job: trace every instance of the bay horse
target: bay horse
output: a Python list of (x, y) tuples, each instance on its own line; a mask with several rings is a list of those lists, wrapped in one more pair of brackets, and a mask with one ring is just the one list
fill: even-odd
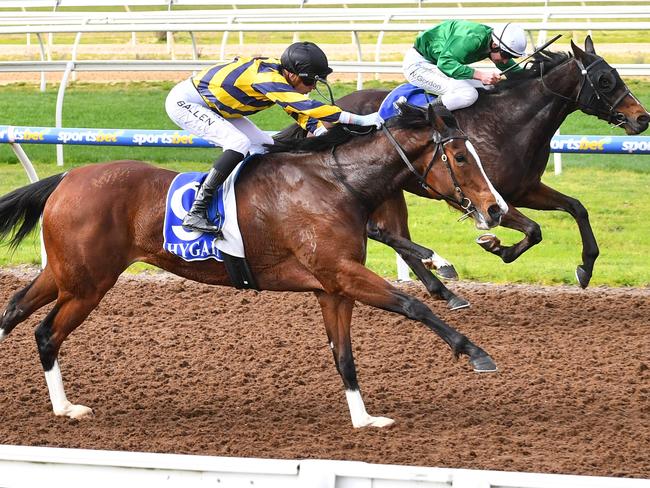
[[(474, 150), (447, 110), (402, 106), (402, 114), (380, 131), (355, 136), (339, 127), (318, 138), (294, 145), (291, 152), (275, 152), (253, 158), (242, 170), (237, 184), (237, 212), (247, 258), (260, 290), (313, 292), (319, 301), (329, 343), (337, 369), (343, 381), (353, 427), (388, 426), (393, 419), (368, 415), (360, 393), (352, 351), (350, 328), (354, 301), (400, 314), (425, 325), (447, 342), (455, 356), (466, 355), (475, 371), (495, 371), (495, 363), (487, 353), (434, 314), (426, 305), (365, 268), (366, 222), (370, 213), (386, 198), (414, 178), (448, 198), (470, 201), (476, 223), (487, 228), (497, 225), (507, 207), (485, 177)], [(0, 319), (0, 341), (4, 340), (13, 329), (41, 307), (56, 302), (34, 333), (54, 413), (76, 419), (92, 415), (91, 408), (67, 400), (57, 357), (63, 342), (88, 316), (129, 265), (140, 260), (189, 279), (213, 285), (233, 286), (223, 264), (215, 261), (187, 262), (163, 249), (162, 230), (166, 193), (176, 173), (136, 161), (119, 161), (85, 166), (24, 186), (0, 198), (0, 237), (15, 246), (42, 220), (43, 237), (48, 259), (44, 270), (27, 286), (13, 295)]]
[[(559, 210), (567, 212), (576, 220), (582, 241), (582, 263), (576, 267), (576, 277), (582, 289), (588, 286), (599, 251), (589, 220), (587, 210), (580, 201), (557, 191), (541, 182), (549, 157), (551, 138), (569, 114), (578, 110), (624, 128), (628, 135), (639, 134), (648, 128), (650, 115), (611, 66), (601, 57), (596, 54), (591, 36), (586, 36), (584, 51), (571, 42), (572, 54), (543, 51), (535, 56), (526, 69), (497, 84), (493, 90), (482, 91), (475, 105), (453, 112), (459, 125), (474, 141), (488, 177), (510, 206), (500, 225), (523, 232), (525, 238), (511, 246), (503, 245), (494, 234), (485, 234), (477, 239), (478, 245), (509, 263), (542, 240), (541, 228), (538, 224), (521, 213), (515, 206), (541, 210)], [(423, 252), (421, 246), (411, 248), (403, 242), (410, 239), (404, 195), (399, 190), (371, 215), (368, 236), (392, 247), (397, 238), (400, 245), (394, 249), (403, 256), (412, 254), (406, 261), (431, 294), (446, 298), (449, 292), (421, 262)], [(388, 92), (384, 90), (361, 90), (338, 99), (337, 103), (342, 109), (362, 114), (377, 111)], [(277, 135), (282, 140), (304, 136), (298, 126), (291, 126)], [(427, 197), (417, 185), (411, 185), (408, 191)]]

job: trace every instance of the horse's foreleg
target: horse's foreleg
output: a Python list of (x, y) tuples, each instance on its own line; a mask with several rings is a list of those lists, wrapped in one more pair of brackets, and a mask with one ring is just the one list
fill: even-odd
[(542, 235), (540, 226), (535, 222), (521, 213), (521, 212), (511, 205), (509, 205), (509, 210), (502, 218), (500, 226), (523, 232), (525, 236), (522, 240), (515, 244), (510, 246), (503, 246), (498, 238), (493, 234), (484, 234), (477, 238), (476, 242), (485, 250), (499, 256), (506, 263), (512, 262), (530, 248), (542, 241)]
[(594, 264), (599, 254), (599, 249), (590, 224), (588, 213), (586, 209), (579, 200), (563, 194), (541, 183), (537, 188), (527, 193), (521, 199), (521, 205), (530, 208), (538, 210), (561, 210), (570, 214), (575, 220), (578, 226), (582, 242), (582, 264), (577, 266), (576, 271), (576, 277), (581, 287), (586, 289), (592, 276)]
[(422, 302), (395, 287), (357, 262), (347, 261), (338, 268), (337, 272), (339, 292), (347, 297), (378, 308), (398, 313), (410, 319), (421, 322), (438, 335), (450, 346), (455, 356), (462, 354), (469, 356), (469, 360), (475, 371), (480, 372), (496, 371), (496, 365), (487, 353), (438, 317)]
[(434, 251), (418, 244), (409, 239), (396, 235), (385, 228), (381, 227), (372, 221), (368, 221), (367, 226), (367, 234), (369, 238), (382, 243), (394, 249), (407, 262), (407, 256), (421, 261), (425, 268), (435, 269), (438, 274), (444, 278), (449, 279), (457, 279), (458, 275), (453, 265)]
[(71, 403), (67, 398), (65, 393), (58, 361), (58, 355), (61, 345), (66, 338), (77, 326), (81, 324), (100, 301), (104, 293), (88, 293), (82, 298), (73, 296), (65, 292), (60, 294), (54, 307), (36, 329), (35, 334), (39, 355), (45, 374), (48, 389), (54, 413), (58, 416), (65, 416), (76, 419), (80, 419), (92, 415), (92, 411), (89, 407)]
[(425, 287), (430, 295), (446, 301), (449, 309), (454, 310), (465, 308), (469, 306), (469, 302), (453, 293), (435, 276), (428, 270), (424, 263), (425, 258), (433, 262), (438, 257), (438, 273), (449, 278), (458, 278), (453, 265), (439, 257), (436, 253), (405, 238), (399, 237), (386, 230), (381, 228), (370, 220), (367, 225), (367, 231), (368, 237), (391, 247), (401, 256)]
[(29, 285), (14, 294), (7, 305), (0, 319), (0, 343), (20, 323), (27, 319), (33, 312), (56, 299), (58, 290), (55, 282), (48, 267), (46, 267)]
[(346, 396), (353, 426), (357, 428), (369, 426), (380, 427), (390, 426), (394, 422), (391, 418), (370, 416), (366, 411), (357, 380), (356, 368), (354, 362), (350, 332), (351, 317), (354, 301), (340, 295), (329, 294), (319, 291), (316, 295), (320, 303), (330, 347), (332, 351), (336, 367), (343, 381), (346, 392)]
[(431, 296), (440, 298), (447, 302), (447, 307), (451, 310), (457, 310), (469, 307), (469, 302), (463, 298), (455, 294), (451, 291), (427, 269), (421, 261), (409, 255), (401, 255), (403, 259), (423, 284)]

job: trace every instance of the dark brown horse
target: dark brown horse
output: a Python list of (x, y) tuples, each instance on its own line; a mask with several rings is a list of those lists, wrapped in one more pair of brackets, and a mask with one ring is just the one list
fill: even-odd
[[(466, 354), (475, 371), (494, 371), (496, 366), (488, 354), (432, 313), (428, 307), (365, 268), (367, 216), (389, 196), (415, 179), (450, 199), (471, 199), (475, 220), (484, 227), (497, 225), (506, 206), (488, 183), (450, 112), (405, 106), (402, 113), (386, 130), (356, 137), (340, 128), (296, 146), (294, 153), (283, 152), (256, 157), (243, 169), (237, 184), (238, 218), (248, 260), (260, 290), (314, 292), (321, 306), (326, 331), (338, 371), (342, 377), (354, 427), (390, 425), (392, 419), (367, 415), (359, 389), (351, 347), (350, 326), (354, 301), (397, 313), (426, 325), (449, 345), (455, 355)], [(67, 401), (57, 360), (61, 344), (72, 331), (82, 323), (129, 265), (140, 260), (201, 283), (232, 286), (224, 266), (214, 261), (187, 262), (163, 249), (162, 230), (166, 192), (176, 173), (134, 161), (121, 161), (81, 167), (18, 189), (0, 199), (0, 239), (13, 235), (10, 242), (16, 246), (37, 224), (42, 214), (44, 241), (48, 257), (47, 265), (33, 282), (13, 296), (0, 319), (0, 341), (36, 310), (54, 301), (53, 307), (35, 331), (37, 345), (55, 415), (80, 418), (93, 413), (90, 408)], [(408, 161), (404, 162), (389, 138), (392, 134)]]
[[(576, 199), (554, 190), (541, 182), (550, 152), (550, 139), (569, 114), (578, 110), (624, 128), (627, 134), (639, 134), (648, 128), (650, 115), (633, 95), (615, 70), (595, 52), (591, 37), (586, 37), (585, 52), (571, 42), (573, 54), (544, 52), (537, 55), (523, 74), (498, 84), (495, 90), (483, 92), (473, 106), (453, 112), (459, 124), (475, 144), (489, 179), (509, 204), (509, 210), (502, 220), (501, 225), (521, 232), (526, 236), (515, 245), (505, 246), (492, 234), (484, 234), (476, 241), (486, 250), (498, 256), (506, 263), (511, 262), (543, 239), (540, 226), (513, 207), (524, 207), (539, 210), (559, 210), (567, 212), (576, 220), (582, 240), (582, 263), (576, 268), (576, 277), (584, 289), (589, 283), (599, 251), (585, 207)], [(398, 251), (432, 294), (447, 298), (449, 291), (421, 264), (422, 246), (411, 248), (403, 241), (410, 238), (407, 223), (406, 204), (402, 192), (397, 192), (371, 215), (368, 236), (390, 245), (399, 239)], [(362, 90), (341, 98), (336, 103), (344, 109), (359, 113), (370, 113), (377, 110), (388, 92), (381, 90)], [(299, 136), (301, 132), (294, 127), (285, 130), (277, 136), (284, 139)], [(417, 186), (412, 186), (409, 191), (427, 197)]]

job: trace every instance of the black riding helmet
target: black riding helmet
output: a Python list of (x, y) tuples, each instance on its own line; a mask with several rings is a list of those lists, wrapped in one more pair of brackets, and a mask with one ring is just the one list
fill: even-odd
[(280, 60), (282, 67), (288, 71), (298, 75), (306, 84), (313, 85), (318, 79), (324, 81), (327, 76), (333, 71), (328, 65), (328, 61), (324, 52), (315, 44), (311, 42), (306, 41), (291, 44), (283, 53)]

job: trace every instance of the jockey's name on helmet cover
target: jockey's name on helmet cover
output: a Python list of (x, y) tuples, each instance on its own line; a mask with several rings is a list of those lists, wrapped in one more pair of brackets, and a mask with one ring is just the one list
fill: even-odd
[(303, 78), (314, 78), (317, 76), (324, 80), (333, 70), (329, 67), (327, 58), (324, 52), (315, 44), (311, 42), (305, 41), (291, 44), (281, 55), (281, 66), (290, 72), (294, 73)]

